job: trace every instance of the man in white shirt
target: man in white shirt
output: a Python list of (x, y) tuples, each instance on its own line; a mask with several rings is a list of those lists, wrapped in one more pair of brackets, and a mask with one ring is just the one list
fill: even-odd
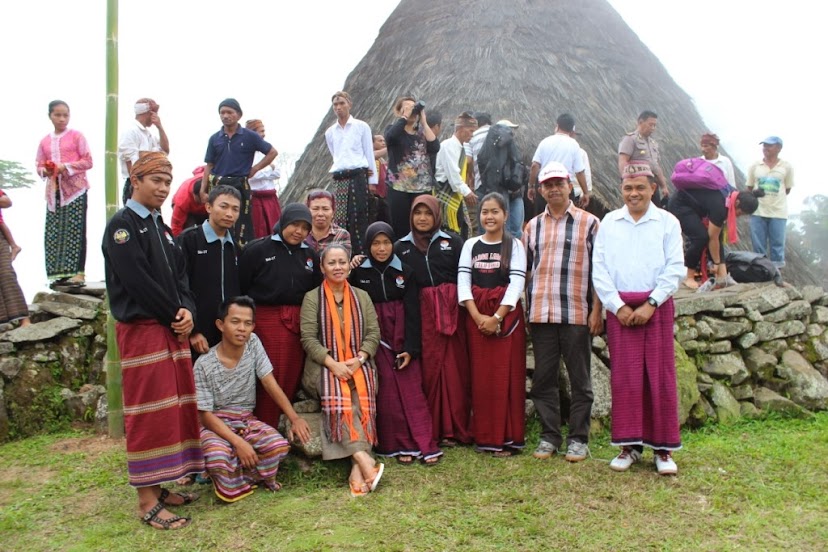
[(333, 158), (333, 163), (329, 172), (333, 174), (335, 205), (334, 223), (346, 229), (350, 233), (353, 254), (363, 254), (365, 231), (368, 225), (374, 221), (369, 220), (369, 203), (377, 193), (378, 176), (374, 170), (373, 134), (368, 124), (351, 116), (352, 99), (347, 92), (337, 91), (332, 97), (332, 105), (337, 121), (326, 130), (325, 137), (328, 148)]
[[(582, 209), (589, 205), (590, 195), (584, 173), (585, 167), (580, 147), (571, 134), (575, 132), (575, 121), (572, 115), (565, 113), (557, 117), (555, 133), (541, 141), (536, 150), (530, 170), (528, 196), (530, 200), (535, 201), (535, 189), (538, 183), (537, 178), (541, 168), (546, 166), (553, 161), (561, 163), (567, 170), (570, 175), (574, 175), (582, 193), (579, 205)], [(546, 207), (543, 205), (540, 210)]]
[(653, 175), (648, 165), (625, 166), (621, 190), (625, 206), (606, 215), (601, 223), (596, 237), (593, 256), (593, 285), (607, 312), (607, 333), (611, 362), (611, 388), (614, 399), (612, 406), (612, 445), (622, 447), (622, 452), (609, 464), (614, 471), (625, 471), (640, 460), (644, 445), (654, 449), (656, 469), (660, 475), (674, 475), (678, 471), (670, 452), (681, 448), (673, 334), (674, 310), (672, 298), (685, 274), (680, 223), (672, 214), (656, 207), (652, 200), (656, 186), (650, 180)]
[[(159, 106), (154, 100), (147, 98), (141, 98), (134, 104), (135, 120), (121, 136), (118, 149), (118, 156), (121, 163), (121, 171), (125, 181), (122, 193), (123, 204), (132, 197), (132, 188), (129, 175), (132, 164), (139, 158), (139, 152), (146, 151), (162, 151), (168, 155), (170, 150), (168, 139), (158, 114)], [(154, 125), (159, 133), (157, 138), (149, 129)]]
[[(471, 225), (468, 212), (474, 212), (474, 208), (477, 203), (477, 198), (473, 190), (465, 183), (466, 171), (466, 153), (463, 145), (470, 140), (474, 132), (478, 127), (477, 121), (469, 112), (464, 112), (455, 119), (455, 132), (450, 138), (442, 142), (436, 160), (436, 171), (435, 176), (437, 183), (434, 193), (440, 203), (444, 228), (461, 235), (462, 239), (467, 239)], [(464, 202), (468, 211), (463, 209)]]

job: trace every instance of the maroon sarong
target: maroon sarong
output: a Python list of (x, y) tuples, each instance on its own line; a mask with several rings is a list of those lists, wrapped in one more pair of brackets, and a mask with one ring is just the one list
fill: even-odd
[[(305, 353), (300, 340), (300, 305), (283, 305), (279, 306), (259, 305), (256, 311), (256, 325), (255, 332), (260, 339), (273, 368), (273, 376), (289, 400), (293, 401), (300, 382), (304, 366)], [(254, 413), (258, 419), (275, 428), (279, 427), (279, 419), (282, 412), (260, 383), (257, 380), (257, 401)]]
[[(655, 449), (674, 450), (681, 448), (678, 414), (678, 404), (673, 329), (674, 319), (674, 305), (671, 297), (658, 308), (645, 326), (622, 326), (614, 314), (607, 312), (607, 335), (611, 362), (612, 420), (612, 446), (644, 445)], [(646, 302), (651, 292), (621, 292), (620, 296), (624, 303), (634, 309)]]
[(458, 308), (457, 289), (456, 283), (445, 283), (438, 286), (423, 288), (420, 293), (422, 329), (422, 352), (423, 384), (432, 418), (432, 434), (435, 440), (451, 439), (466, 443), (472, 442), (469, 429), (470, 407), (470, 373), (465, 338), (465, 328), (462, 319), (466, 314)]
[(273, 228), (280, 218), (281, 212), (281, 207), (276, 190), (251, 190), (251, 204), (253, 227), (255, 239), (271, 235), (273, 232)]
[(404, 306), (402, 300), (375, 304), (381, 335), (381, 344), (375, 356), (379, 382), (377, 396), (377, 416), (378, 438), (376, 453), (389, 456), (401, 455), (430, 458), (442, 455), (432, 434), (432, 421), (422, 384), (422, 370), (419, 360), (412, 360), (407, 367), (401, 370), (395, 370), (395, 356), (404, 351), (405, 332), (404, 327)]
[[(517, 307), (506, 315), (501, 325), (501, 336), (487, 336), (481, 333), (471, 316), (466, 316), (467, 338), (471, 370), (472, 422), (472, 433), (477, 449), (499, 451), (505, 447), (520, 448), (524, 446), (526, 385), (526, 335), (522, 305), (518, 302)], [(506, 286), (488, 289), (472, 286), (473, 301), (482, 315), (491, 316), (497, 311), (506, 292)]]
[(199, 473), (204, 469), (194, 378), (188, 342), (181, 343), (170, 329), (150, 320), (116, 323), (116, 337), (121, 359), (125, 429), (129, 483), (135, 487), (146, 487), (176, 480), (190, 473)]

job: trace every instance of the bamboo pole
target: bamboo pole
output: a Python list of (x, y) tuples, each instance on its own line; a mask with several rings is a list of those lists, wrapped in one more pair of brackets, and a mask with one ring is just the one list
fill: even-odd
[[(106, 78), (105, 186), (106, 218), (108, 222), (118, 209), (118, 193), (120, 186), (118, 180), (118, 169), (119, 165), (117, 156), (118, 126), (117, 120), (118, 112), (118, 87), (119, 83), (118, 52), (118, 0), (107, 0), (106, 61), (107, 65)], [(124, 431), (122, 384), (120, 357), (115, 334), (115, 322), (107, 301), (107, 341), (106, 370), (108, 413), (108, 428), (110, 437), (115, 438), (123, 437)]]

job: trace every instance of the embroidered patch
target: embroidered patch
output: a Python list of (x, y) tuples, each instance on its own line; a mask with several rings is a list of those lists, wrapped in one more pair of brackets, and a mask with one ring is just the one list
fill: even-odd
[(440, 249), (443, 251), (450, 251), (451, 249), (449, 240), (443, 239), (440, 243)]
[(308, 257), (306, 261), (306, 270), (312, 271), (314, 266), (313, 259), (310, 257)]
[(122, 228), (115, 231), (113, 235), (113, 239), (115, 243), (120, 245), (125, 243), (129, 241), (130, 235), (127, 230)]
[(402, 275), (398, 275), (395, 279), (395, 283), (397, 287), (401, 289), (405, 287), (405, 281), (403, 276)]

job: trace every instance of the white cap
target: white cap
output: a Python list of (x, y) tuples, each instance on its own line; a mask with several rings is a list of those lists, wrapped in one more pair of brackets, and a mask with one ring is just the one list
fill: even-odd
[(501, 119), (503, 120), (499, 120), (496, 124), (506, 126), (512, 128), (517, 128), (520, 126), (506, 119)]
[(542, 168), (537, 181), (540, 183), (553, 178), (561, 178), (569, 181), (569, 174), (567, 170), (560, 162), (552, 161)]

